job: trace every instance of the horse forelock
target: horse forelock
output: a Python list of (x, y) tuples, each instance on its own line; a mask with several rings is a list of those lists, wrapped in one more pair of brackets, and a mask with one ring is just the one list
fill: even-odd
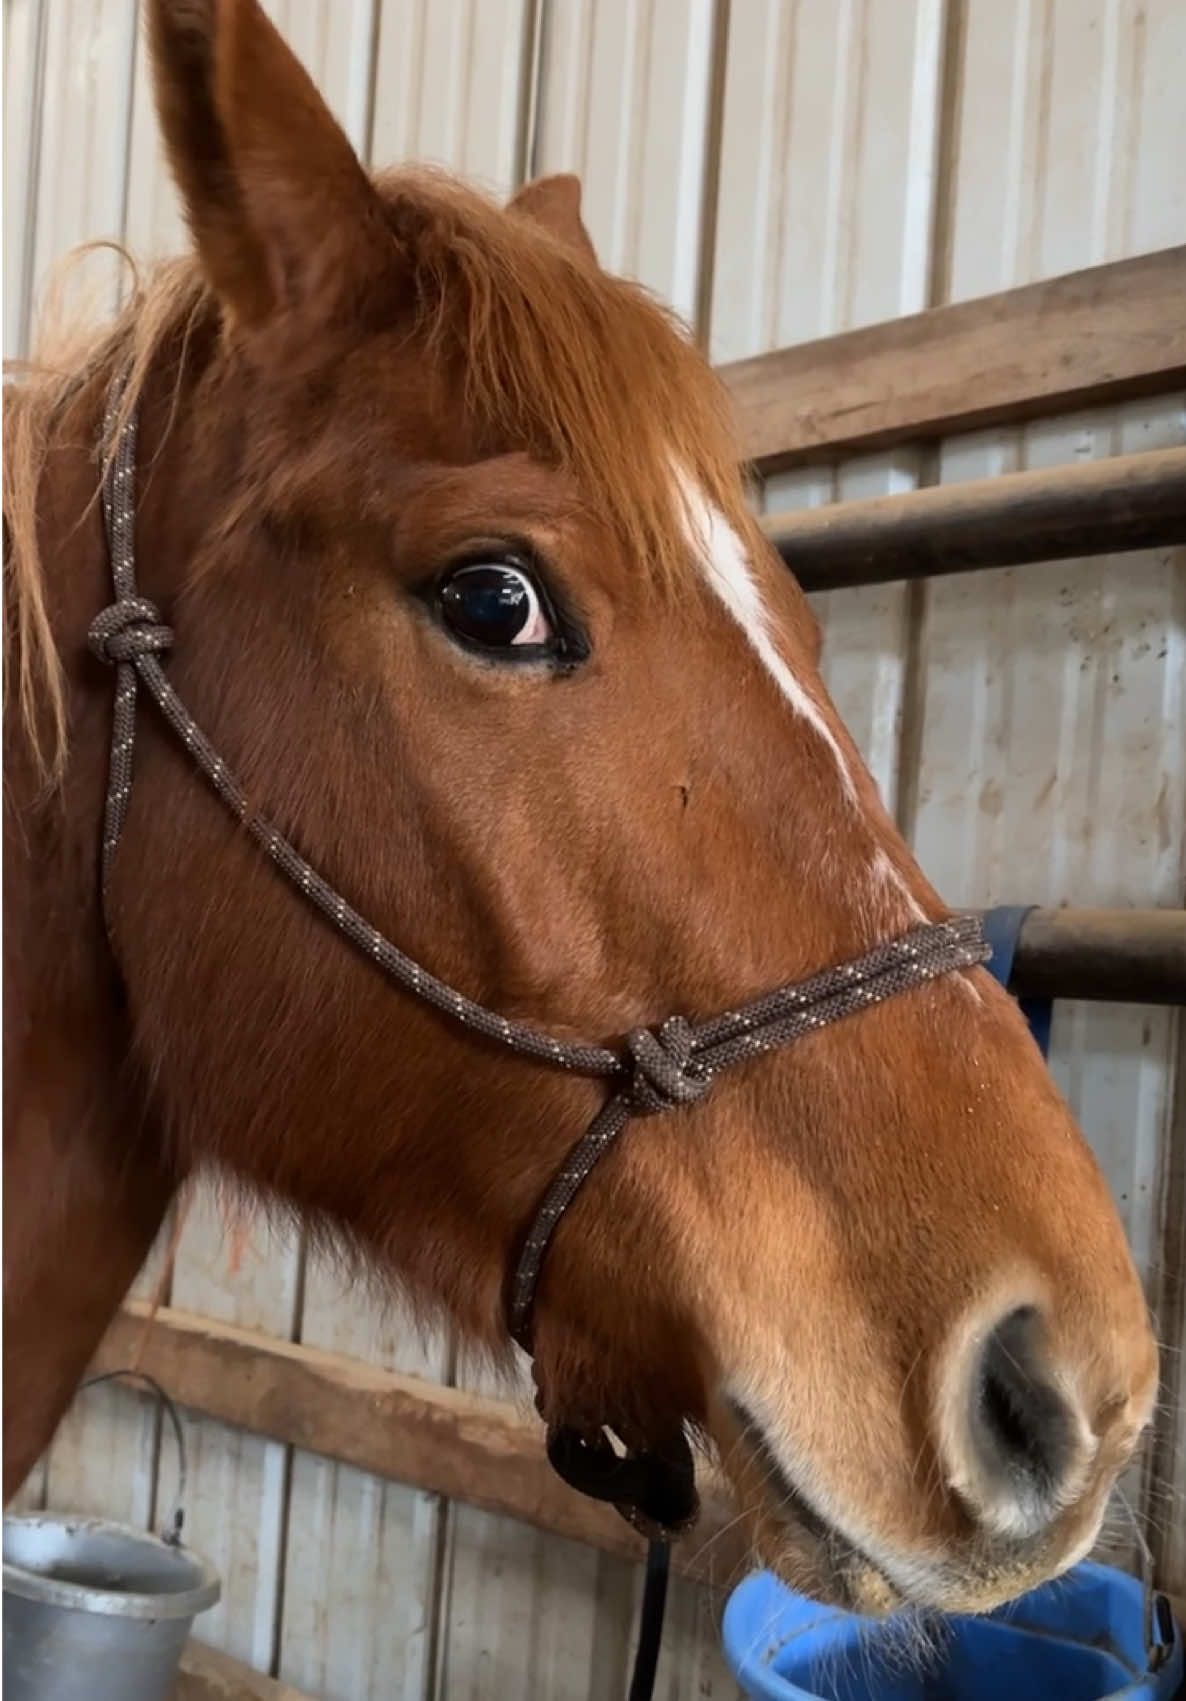
[[(483, 440), (521, 449), (571, 473), (623, 546), (624, 558), (656, 588), (670, 588), (690, 566), (683, 500), (670, 470), (676, 464), (739, 533), (751, 529), (725, 392), (676, 318), (638, 286), (604, 272), (527, 218), (515, 216), (452, 178), (419, 170), (390, 172), (377, 179), (398, 250), (410, 268), (412, 287), (393, 296), (392, 317), (410, 300), (413, 330), (431, 367), (451, 380), (447, 388), (468, 428)], [(129, 373), (115, 429), (134, 411), (166, 347), (183, 348), (195, 327), (218, 316), (215, 300), (194, 258), (172, 259), (141, 273), (125, 253), (133, 283), (115, 320), (100, 330), (43, 334), (33, 359), (9, 369), (5, 392), (4, 500), (6, 601), (4, 678), (41, 777), (60, 776), (66, 753), (67, 715), (63, 670), (47, 610), (45, 571), (38, 522), (41, 485), (63, 421), (81, 401), (97, 422), (102, 388), (121, 367)], [(95, 501), (98, 491), (103, 447), (97, 443)], [(186, 372), (184, 357), (176, 365), (177, 395)], [(158, 444), (143, 447), (147, 459), (161, 451)]]

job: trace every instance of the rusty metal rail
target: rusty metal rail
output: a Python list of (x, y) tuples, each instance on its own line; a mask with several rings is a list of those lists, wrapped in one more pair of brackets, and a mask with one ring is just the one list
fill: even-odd
[(772, 516), (764, 524), (775, 546), (806, 590), (821, 590), (1137, 549), (1186, 544), (1186, 446), (921, 489), (896, 495), (833, 504)]
[(1014, 964), (1012, 990), (1023, 995), (1186, 1007), (1186, 910), (1038, 909), (1033, 910), (1023, 923)]

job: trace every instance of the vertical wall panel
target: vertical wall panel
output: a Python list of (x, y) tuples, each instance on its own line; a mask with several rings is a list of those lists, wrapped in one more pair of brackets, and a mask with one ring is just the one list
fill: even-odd
[(309, 72), (322, 95), (357, 151), (365, 153), (372, 77), (372, 37), (377, 0), (337, 0), (329, 7), (321, 0), (264, 0), (265, 8), (286, 41)]
[[(158, 1415), (154, 1401), (119, 1385), (105, 1384), (79, 1391), (55, 1435), (47, 1456), (44, 1489), (46, 1503), (56, 1510), (113, 1518), (143, 1529), (153, 1523), (159, 1437)], [(175, 1490), (177, 1464), (171, 1438), (163, 1464), (167, 1495)], [(97, 1460), (103, 1460), (103, 1470), (96, 1470)]]
[(4, 11), (4, 224), (3, 241), (4, 283), (4, 358), (25, 354), (27, 345), (29, 299), (27, 269), (30, 264), (36, 209), (35, 181), (42, 109), (45, 13), (44, 0), (6, 0)]
[[(1057, 904), (1179, 904), (1183, 893), (1183, 760), (1186, 732), (1182, 695), (1186, 552), (1162, 550), (932, 581), (919, 593), (924, 612), (911, 828), (924, 864), (951, 902), (1034, 901)], [(1162, 77), (1148, 62), (1148, 42), (1181, 52), (1182, 11), (1172, 0), (1015, 3), (968, 0), (958, 47), (960, 91), (942, 270), (950, 297), (970, 296), (1186, 239), (1180, 168), (1181, 111), (1161, 95)], [(1160, 1298), (1159, 1196), (1171, 1154), (1175, 1029), (1171, 1011), (1070, 1004), (1057, 1009), (1051, 1063), (1111, 1182), (1152, 1300)], [(938, 473), (950, 481), (1184, 441), (1186, 414), (1178, 398), (959, 439), (943, 448)]]
[(126, 247), (138, 264), (185, 252), (190, 244), (179, 200), (166, 163), (163, 143), (157, 122), (146, 34), (142, 26), (137, 32), (132, 92), (127, 190), (123, 238)]
[[(56, 0), (47, 6), (41, 123), (35, 187), (36, 209), (32, 246), (32, 282), (35, 300), (41, 298), (57, 261), (76, 245), (95, 238), (119, 239), (122, 231), (136, 9), (125, 0)], [(95, 255), (73, 275), (63, 300), (100, 318), (113, 307), (119, 267), (112, 255)]]
[(1186, 226), (1186, 174), (1181, 163), (1186, 157), (1186, 103), (1181, 96), (1186, 61), (1186, 8), (1176, 0), (1126, 0), (1117, 8), (1126, 37), (1122, 122), (1116, 126), (1126, 145), (1115, 150), (1118, 158), (1112, 203), (1116, 211), (1105, 229), (1104, 245), (1108, 257), (1163, 248), (1181, 242)]
[(938, 101), (946, 12), (943, 0), (842, 0), (828, 8), (758, 0), (731, 9), (722, 137), (711, 334), (712, 358), (724, 362), (920, 309), (927, 301), (934, 178), (938, 151)]
[(520, 1523), (456, 1504), (449, 1509), (449, 1536), (441, 1602), (442, 1624), (441, 1657), (436, 1695), (442, 1701), (501, 1701), (504, 1696), (541, 1695), (552, 1701), (607, 1701), (626, 1692), (627, 1640), (632, 1567), (579, 1544), (541, 1534)]
[(639, 279), (668, 300), (690, 322), (694, 319), (699, 285), (701, 218), (709, 140), (707, 127), (714, 12), (712, 0), (561, 0), (545, 10), (538, 103), (538, 127), (532, 152), (531, 172), (576, 171), (583, 181), (583, 215), (603, 265)]
[(8, 1504), (7, 1510), (17, 1513), (28, 1513), (42, 1510), (46, 1505), (46, 1462), (43, 1458), (35, 1466)]
[[(143, 1386), (123, 1379), (80, 1389), (63, 1418), (39, 1467), (42, 1501), (57, 1510), (110, 1517), (143, 1529), (157, 1524), (174, 1503), (179, 1483), (179, 1465), (172, 1429), (167, 1430), (156, 1399), (148, 1396)], [(156, 1243), (129, 1291), (137, 1298), (148, 1301), (161, 1296), (167, 1276), (164, 1260), (172, 1239), (174, 1215), (171, 1211)]]
[[(279, 1604), (280, 1568), (287, 1490), (288, 1448), (215, 1422), (186, 1422), (190, 1477), (188, 1526), (192, 1543), (212, 1559), (224, 1583), (221, 1601), (201, 1622), (204, 1639), (261, 1670), (268, 1670), (272, 1660)], [(186, 1310), (290, 1340), (295, 1329), (298, 1264), (294, 1241), (275, 1236), (260, 1219), (246, 1218), (235, 1201), (207, 1187), (194, 1198), (180, 1242), (172, 1287), (172, 1304)]]
[(1186, 177), (1179, 165), (1186, 152), (1186, 111), (1177, 96), (1186, 55), (1186, 10), (1175, 0), (968, 0), (962, 9), (956, 124), (950, 147), (953, 174), (950, 210), (949, 298), (959, 299), (1180, 242), (1186, 225)]
[[(846, 0), (828, 9), (770, 2), (731, 8), (722, 138), (710, 347), (717, 359), (737, 358), (923, 308), (928, 304), (946, 8), (942, 0)], [(897, 759), (908, 640), (910, 595), (903, 585), (822, 594), (812, 599), (825, 631), (825, 669), (830, 689), (891, 808), (896, 804)], [(770, 511), (912, 489), (920, 477), (917, 452), (903, 450), (767, 480), (764, 501)]]
[[(448, 1510), (440, 1603), (440, 1651), (434, 1696), (439, 1701), (497, 1701), (500, 1696), (545, 1694), (559, 1701), (584, 1701), (600, 1691), (595, 1670), (615, 1673), (617, 1692), (623, 1689), (626, 1616), (623, 1607), (629, 1596), (629, 1570), (583, 1546), (538, 1532), (514, 1520), (455, 1503)], [(505, 1385), (478, 1366), (463, 1361), (457, 1381), (470, 1390), (506, 1396)], [(521, 1363), (516, 1395), (525, 1410), (530, 1410), (531, 1386)], [(607, 1592), (619, 1607), (601, 1625), (601, 1599)], [(606, 1695), (614, 1692), (615, 1679), (606, 1677)]]
[[(914, 841), (927, 871), (953, 904), (1029, 901), (1055, 905), (1178, 905), (1186, 883), (1182, 836), (1186, 726), (1182, 681), (1186, 670), (1186, 550), (1164, 550), (974, 575), (928, 585), (920, 653), (922, 675)], [(1159, 1237), (1162, 1179), (1174, 1156), (1173, 1085), (1177, 1040), (1173, 1010), (1070, 1002), (1056, 1006), (1050, 1065), (1108, 1175), (1152, 1303), (1161, 1300), (1163, 1250)], [(946, 447), (941, 462), (945, 479), (1123, 451), (1136, 438), (1145, 443), (1186, 441), (1182, 407), (1168, 401), (1106, 416), (1043, 424), (1008, 442), (975, 438)], [(1131, 1558), (1131, 1535), (1122, 1529), (1113, 1553)], [(1130, 1498), (1140, 1498), (1136, 1471), (1125, 1483)]]
[[(428, 1695), (442, 1507), (436, 1497), (381, 1480), (315, 1455), (296, 1452), (293, 1458), (285, 1567), (280, 1677), (328, 1701), (420, 1701)], [(448, 1350), (443, 1339), (423, 1341), (399, 1311), (378, 1312), (368, 1285), (319, 1260), (309, 1266), (301, 1323), (302, 1341), (398, 1371), (444, 1382), (448, 1373)]]
[(416, 160), (447, 166), (503, 195), (513, 188), (521, 146), (520, 121), (524, 108), (527, 35), (531, 20), (531, 0), (487, 0), (479, 6), (468, 0), (387, 0), (381, 7), (374, 86), (374, 110), (370, 155), (375, 168)]

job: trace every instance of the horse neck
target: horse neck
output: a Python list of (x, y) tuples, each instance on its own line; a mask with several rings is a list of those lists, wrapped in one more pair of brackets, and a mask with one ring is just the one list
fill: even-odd
[(60, 786), (46, 789), (15, 713), (6, 708), (4, 1014), (5, 1290), (5, 1499), (15, 1490), (45, 1447), (103, 1331), (152, 1245), (177, 1183), (129, 1062), (128, 1022), (102, 922), (97, 873), (112, 685), (86, 654), (86, 625), (108, 596), (106, 555), (95, 489), (94, 435), (102, 393), (81, 397), (59, 427), (38, 491), (41, 555), (51, 626), (64, 665), (70, 744)]

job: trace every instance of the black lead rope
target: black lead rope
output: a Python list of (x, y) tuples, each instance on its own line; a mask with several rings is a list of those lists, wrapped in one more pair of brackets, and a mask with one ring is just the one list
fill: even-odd
[(627, 1701), (651, 1701), (653, 1692), (662, 1638), (670, 1568), (670, 1543), (665, 1539), (655, 1539), (648, 1545), (640, 1620), (639, 1638)]
[(672, 1535), (687, 1529), (697, 1516), (698, 1504), (691, 1450), (681, 1428), (664, 1447), (618, 1455), (604, 1430), (590, 1439), (565, 1426), (552, 1426), (547, 1433), (548, 1460), (562, 1479), (590, 1498), (612, 1504), (648, 1541), (638, 1643), (627, 1701), (651, 1701), (659, 1655), (668, 1589)]
[[(708, 1093), (716, 1076), (931, 979), (984, 962), (990, 957), (977, 916), (962, 916), (916, 928), (852, 960), (772, 991), (714, 1018), (694, 1023), (681, 1015), (627, 1033), (618, 1047), (568, 1041), (489, 1009), (437, 978), (375, 929), (266, 818), (250, 809), (244, 789), (171, 686), (159, 659), (173, 646), (174, 633), (153, 603), (138, 593), (135, 569), (137, 412), (124, 404), (127, 375), (121, 372), (109, 387), (103, 426), (103, 510), (115, 598), (91, 623), (88, 643), (97, 657), (117, 670), (101, 860), (104, 919), (115, 948), (108, 884), (132, 794), (138, 689), (143, 686), (163, 718), (226, 807), (294, 888), (393, 983), (484, 1040), (545, 1065), (608, 1082), (608, 1098), (549, 1184), (526, 1233), (509, 1286), (508, 1327), (512, 1338), (531, 1354), (533, 1314), (543, 1263), (553, 1235), (593, 1168), (633, 1119), (692, 1106)], [(611, 1503), (652, 1541), (640, 1644), (631, 1701), (649, 1698), (666, 1591), (668, 1537), (695, 1516), (696, 1500), (690, 1451), (683, 1434), (619, 1458), (605, 1431), (591, 1437), (554, 1424), (549, 1432), (549, 1454), (567, 1482)]]

